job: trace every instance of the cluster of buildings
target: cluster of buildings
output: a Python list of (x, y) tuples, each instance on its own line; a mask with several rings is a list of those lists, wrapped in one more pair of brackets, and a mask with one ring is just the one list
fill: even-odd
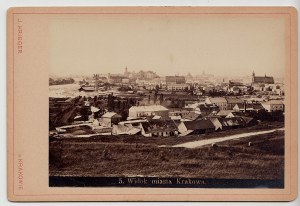
[(95, 74), (92, 78), (88, 78), (82, 82), (81, 91), (91, 92), (92, 91), (104, 91), (108, 89), (102, 85), (108, 84), (116, 86), (126, 86), (132, 88), (133, 92), (137, 93), (146, 90), (150, 91), (155, 90), (181, 92), (179, 91), (191, 92), (195, 95), (201, 96), (209, 94), (226, 95), (243, 95), (248, 94), (277, 95), (284, 96), (284, 84), (280, 82), (275, 82), (273, 77), (265, 75), (263, 76), (256, 76), (254, 71), (253, 71), (250, 82), (231, 80), (227, 81), (218, 79), (211, 75), (203, 73), (200, 75), (192, 76), (189, 72), (187, 75), (183, 76), (178, 75), (161, 77), (154, 72), (150, 71), (129, 72), (127, 66), (123, 74), (102, 74), (104, 75)]
[[(118, 109), (107, 106), (107, 108), (98, 108), (87, 101), (82, 108), (78, 109), (74, 102), (83, 101), (79, 99), (71, 100), (67, 98), (63, 99), (50, 100), (50, 113), (49, 118), (55, 123), (56, 119), (63, 120), (59, 122), (66, 126), (56, 127), (56, 131), (61, 135), (70, 135), (76, 137), (83, 137), (97, 135), (131, 135), (140, 134), (146, 137), (157, 136), (183, 136), (191, 134), (201, 134), (216, 131), (238, 128), (256, 124), (258, 119), (256, 114), (262, 113), (269, 114), (278, 112), (284, 115), (284, 84), (279, 82), (275, 82), (274, 78), (266, 75), (257, 77), (253, 71), (250, 82), (245, 82), (237, 80), (229, 80), (227, 83), (223, 80), (217, 81), (213, 81), (213, 75), (205, 74), (194, 76), (190, 74), (183, 76), (178, 75), (161, 77), (154, 72), (150, 71), (129, 72), (126, 66), (124, 74), (111, 74), (101, 75), (95, 74), (93, 78), (84, 80), (79, 90), (86, 92), (99, 92), (107, 90), (107, 85), (124, 88), (118, 92), (129, 94), (125, 87), (130, 89), (130, 98), (136, 97), (137, 101), (133, 104), (128, 105), (128, 99), (123, 102), (117, 101)], [(88, 118), (83, 119), (79, 116), (72, 115), (77, 112), (74, 108), (85, 114), (90, 113)], [(168, 101), (172, 103), (176, 100), (184, 100), (174, 108), (174, 104), (163, 104)], [(108, 91), (112, 97), (112, 92)], [(111, 100), (113, 104), (115, 100)], [(120, 108), (124, 108), (122, 112)], [(154, 100), (151, 99), (153, 95)]]
[(194, 134), (204, 134), (217, 131), (233, 129), (250, 126), (257, 124), (257, 119), (248, 114), (256, 114), (260, 112), (268, 113), (277, 112), (284, 113), (284, 103), (280, 100), (273, 100), (260, 102), (247, 99), (216, 97), (207, 97), (204, 101), (195, 103), (186, 107), (177, 109), (169, 109), (161, 105), (133, 106), (129, 108), (127, 120), (123, 121), (121, 115), (115, 112), (106, 112), (101, 116), (94, 118), (99, 109), (93, 106), (90, 106), (92, 113), (87, 121), (76, 121), (73, 125), (69, 125), (60, 127), (56, 127), (56, 131), (61, 135), (70, 135), (74, 137), (86, 137), (102, 135), (142, 135), (146, 137), (161, 136), (184, 136)]

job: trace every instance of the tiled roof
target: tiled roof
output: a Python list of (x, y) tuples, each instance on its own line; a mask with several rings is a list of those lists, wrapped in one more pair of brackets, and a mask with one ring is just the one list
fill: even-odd
[(226, 116), (235, 111), (233, 110), (220, 110), (217, 115), (222, 116)]
[(254, 121), (254, 118), (248, 117), (242, 116), (244, 117), (242, 117), (246, 124), (250, 123), (253, 119)]
[(194, 112), (189, 112), (188, 114), (184, 114), (183, 113), (182, 118), (186, 119), (195, 120), (199, 118), (199, 117), (203, 117), (202, 116), (201, 114), (198, 114)]
[(190, 121), (184, 122), (185, 126), (186, 126), (187, 130), (192, 130), (209, 129), (214, 129), (215, 127), (213, 123), (209, 120), (199, 120), (195, 121)]
[(218, 118), (218, 119), (222, 125), (223, 126), (240, 126), (245, 125), (245, 122), (243, 118), (241, 117), (235, 117), (231, 118)]

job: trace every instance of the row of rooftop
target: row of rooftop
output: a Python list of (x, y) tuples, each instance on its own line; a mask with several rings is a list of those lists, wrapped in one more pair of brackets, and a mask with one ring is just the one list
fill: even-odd
[(272, 76), (256, 76), (254, 71), (252, 75), (251, 82), (246, 83), (237, 81), (230, 80), (227, 82), (224, 81), (217, 83), (208, 82), (204, 80), (192, 80), (185, 76), (166, 76), (163, 78), (161, 78), (156, 74), (150, 71), (142, 72), (144, 78), (130, 78), (127, 71), (124, 75), (116, 75), (108, 74), (105, 76), (100, 76), (96, 73), (90, 81), (85, 81), (81, 82), (82, 86), (79, 90), (87, 92), (100, 91), (104, 91), (108, 90), (107, 87), (103, 86), (104, 84), (119, 85), (128, 85), (129, 90), (131, 90), (127, 92), (133, 92), (133, 89), (140, 93), (142, 89), (150, 90), (173, 91), (192, 91), (196, 95), (201, 95), (214, 92), (220, 92), (234, 94), (246, 94), (253, 91), (271, 94), (284, 95), (284, 85), (278, 81), (277, 84)]
[[(125, 134), (130, 135), (137, 134), (141, 134), (145, 136), (166, 136), (196, 134), (248, 126), (257, 123), (257, 119), (245, 114), (264, 112), (268, 113), (277, 112), (284, 113), (284, 104), (282, 100), (274, 100), (258, 102), (245, 100), (240, 98), (218, 98), (208, 97), (202, 102), (196, 102), (184, 108), (178, 109), (169, 109), (161, 105), (135, 106), (130, 107), (127, 120), (122, 122), (122, 116), (115, 112), (106, 112), (98, 118), (94, 118), (94, 114), (100, 111), (99, 108), (92, 106), (87, 103), (85, 107), (89, 107), (92, 113), (88, 121), (84, 122), (80, 120), (80, 115), (75, 117), (74, 121), (74, 125), (69, 125), (61, 127), (57, 127), (57, 131), (63, 133), (70, 133), (68, 128), (72, 128), (72, 131), (76, 131), (75, 136), (80, 137), (103, 134), (113, 134), (118, 135)], [(90, 129), (82, 130), (82, 127)]]

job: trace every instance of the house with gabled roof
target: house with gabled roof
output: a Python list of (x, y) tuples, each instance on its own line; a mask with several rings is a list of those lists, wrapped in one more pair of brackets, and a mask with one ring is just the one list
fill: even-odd
[(161, 119), (155, 120), (151, 119), (147, 122), (141, 122), (140, 124), (141, 134), (146, 137), (165, 136), (177, 136), (178, 134), (178, 128), (174, 121), (170, 119), (171, 120)]
[(182, 119), (185, 121), (192, 121), (197, 120), (203, 117), (202, 116), (202, 115), (198, 113), (194, 112), (189, 112), (189, 113), (182, 115)]
[(258, 122), (255, 118), (242, 116), (242, 117), (245, 122), (246, 126), (253, 126), (257, 124)]
[(227, 101), (225, 97), (207, 97), (205, 101), (206, 104), (213, 104), (219, 107), (221, 111), (222, 110), (226, 110), (227, 108)]
[(227, 102), (227, 110), (232, 110), (235, 105), (239, 103), (243, 103), (244, 101), (244, 99), (240, 97), (227, 97), (225, 98)]
[(220, 110), (218, 106), (213, 104), (202, 104), (198, 105), (195, 109), (195, 112), (200, 114), (204, 117), (208, 116), (212, 114), (218, 114), (216, 113), (220, 111)]
[(245, 127), (246, 125), (246, 123), (242, 117), (234, 117), (232, 118), (218, 118), (218, 119), (220, 122), (222, 126), (222, 130), (233, 129), (239, 128), (241, 127)]
[(239, 115), (233, 110), (220, 110), (217, 114), (217, 116), (224, 118), (231, 118)]
[(284, 111), (284, 104), (282, 100), (272, 100), (265, 102), (261, 102), (261, 105), (269, 112), (280, 111)]
[(104, 126), (108, 127), (112, 127), (112, 125), (117, 124), (121, 121), (122, 116), (114, 112), (109, 112), (105, 113), (105, 114), (101, 116), (101, 125)]
[(190, 134), (202, 134), (209, 133), (215, 131), (215, 127), (213, 123), (210, 120), (206, 119), (208, 120), (204, 120), (188, 121), (182, 122), (178, 125), (178, 129), (181, 134), (181, 136), (184, 136)]
[(148, 117), (152, 117), (156, 115), (159, 116), (164, 117), (168, 117), (169, 115), (169, 111), (168, 109), (161, 105), (149, 105), (147, 106), (132, 106), (129, 110), (129, 118), (133, 118)]
[(112, 135), (133, 135), (140, 134), (141, 130), (142, 129), (134, 127), (131, 125), (123, 125), (119, 124), (117, 125), (113, 125), (112, 130)]
[(262, 106), (262, 104), (258, 102), (256, 103), (252, 103), (246, 102), (244, 103), (237, 103), (233, 108), (234, 111), (237, 112), (241, 112), (245, 113), (245, 111), (248, 112), (258, 112), (266, 109)]
[(222, 130), (222, 125), (219, 120), (220, 119), (216, 117), (212, 117), (208, 119), (213, 123), (213, 124), (215, 127), (215, 131), (219, 131)]

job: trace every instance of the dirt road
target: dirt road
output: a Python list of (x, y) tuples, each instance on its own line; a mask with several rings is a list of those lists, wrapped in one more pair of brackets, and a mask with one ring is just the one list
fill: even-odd
[(276, 129), (264, 131), (254, 132), (245, 133), (234, 135), (218, 138), (201, 140), (197, 141), (189, 142), (181, 144), (175, 145), (172, 147), (179, 147), (194, 148), (201, 147), (203, 146), (212, 144), (229, 140), (231, 140), (246, 137), (253, 136), (257, 135), (270, 133), (281, 130), (284, 130), (284, 128), (279, 128), (281, 129)]

